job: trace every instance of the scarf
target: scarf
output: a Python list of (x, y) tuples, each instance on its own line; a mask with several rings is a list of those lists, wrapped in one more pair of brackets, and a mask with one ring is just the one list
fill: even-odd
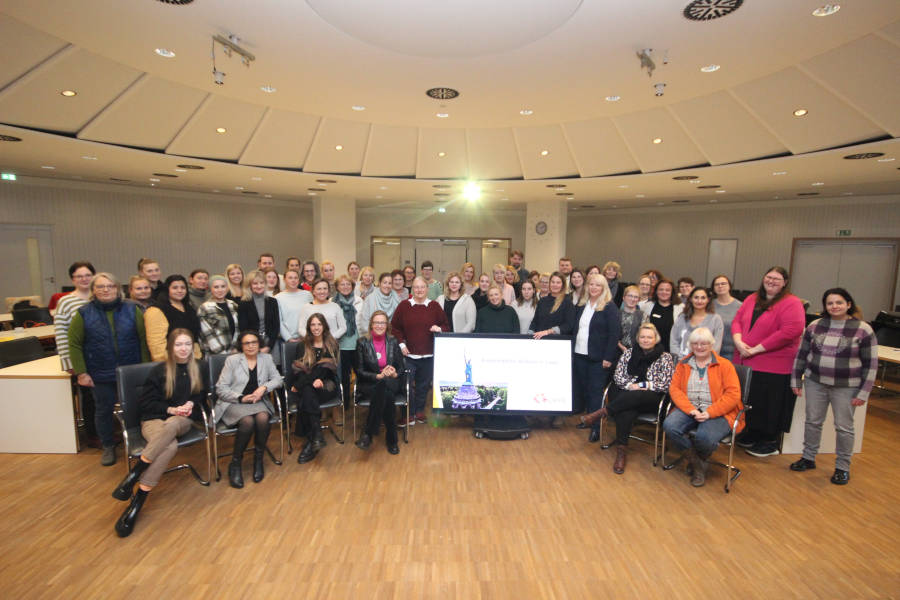
[(345, 335), (349, 337), (355, 336), (357, 332), (356, 323), (356, 310), (354, 306), (355, 295), (351, 293), (348, 297), (340, 293), (334, 295), (334, 300), (338, 306), (342, 309), (344, 318), (346, 322), (346, 330)]
[(386, 296), (379, 290), (371, 294), (371, 296), (374, 300), (375, 310), (383, 310), (388, 316), (392, 315), (398, 305), (400, 304), (401, 300), (392, 289)]
[(632, 348), (632, 352), (628, 362), (627, 369), (628, 375), (632, 377), (637, 377), (637, 381), (646, 381), (647, 377), (647, 372), (651, 365), (660, 357), (663, 352), (663, 348), (660, 344), (656, 344), (653, 348), (648, 351), (644, 351), (640, 346), (636, 345)]

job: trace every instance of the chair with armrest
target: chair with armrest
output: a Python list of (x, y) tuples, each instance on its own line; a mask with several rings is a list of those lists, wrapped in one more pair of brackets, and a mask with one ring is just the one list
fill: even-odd
[(29, 308), (13, 309), (11, 314), (13, 318), (14, 327), (22, 327), (27, 328), (53, 324), (53, 318), (48, 308), (44, 307), (31, 307)]
[[(320, 404), (320, 408), (323, 412), (327, 409), (333, 409), (340, 406), (342, 415), (340, 426), (341, 430), (340, 437), (335, 431), (336, 424), (332, 418), (330, 424), (327, 424), (328, 419), (322, 419), (326, 424), (320, 424), (320, 429), (329, 429), (337, 442), (341, 444), (345, 443), (345, 429), (346, 415), (343, 402), (342, 384), (338, 376), (336, 395), (327, 401)], [(301, 342), (282, 342), (282, 365), (286, 378), (291, 368), (291, 364), (296, 358), (297, 349)], [(286, 419), (297, 418), (299, 400), (296, 393), (286, 389)], [(289, 455), (292, 451), (291, 430), (289, 422), (287, 430), (289, 449)]]
[[(656, 467), (662, 454), (661, 433), (661, 426), (667, 412), (669, 401), (667, 393), (658, 393), (659, 401), (656, 412), (639, 413), (635, 420), (635, 426), (645, 426), (652, 427), (654, 431), (653, 439), (646, 439), (632, 432), (628, 439), (633, 439), (653, 446), (653, 453), (652, 464)], [(601, 423), (601, 435), (600, 440), (601, 448), (605, 450), (613, 446), (612, 442), (604, 442), (605, 429), (607, 418), (602, 418)], [(602, 406), (607, 406), (609, 390), (616, 383), (610, 382), (604, 390), (602, 401)]]
[[(117, 367), (116, 378), (119, 408), (115, 413), (121, 425), (126, 457), (126, 472), (130, 472), (133, 463), (140, 458), (141, 454), (147, 443), (141, 432), (140, 403), (144, 385), (153, 368), (162, 363), (152, 362)], [(210, 446), (209, 424), (206, 407), (199, 406), (203, 422), (195, 422), (193, 427), (183, 435), (176, 439), (179, 448), (205, 442), (207, 463), (206, 480), (202, 478), (193, 465), (186, 463), (171, 467), (166, 472), (188, 469), (201, 485), (210, 486), (212, 463), (212, 456)]]
[[(394, 398), (394, 407), (405, 407), (406, 411), (405, 423), (409, 423), (410, 409), (410, 372), (408, 368), (403, 372), (401, 384)], [(359, 384), (357, 384), (354, 389), (352, 410), (353, 414), (353, 439), (357, 439), (357, 408), (369, 408), (372, 401), (360, 393)], [(403, 431), (403, 441), (408, 444), (409, 440), (408, 433), (411, 427), (402, 427)]]
[(32, 336), (23, 338), (0, 342), (0, 368), (8, 367), (43, 358), (46, 356), (43, 346), (37, 337)]
[[(236, 426), (227, 426), (219, 421), (222, 415), (215, 412), (215, 407), (217, 400), (216, 384), (223, 369), (226, 359), (231, 355), (218, 354), (209, 356), (207, 365), (209, 376), (209, 385), (208, 404), (210, 408), (210, 426), (213, 432), (213, 453), (216, 469), (216, 481), (221, 480), (221, 471), (217, 463), (221, 458), (231, 456), (231, 452), (220, 454), (218, 450), (218, 442), (220, 437), (234, 436), (238, 430)], [(269, 399), (277, 413), (270, 416), (270, 424), (279, 426), (280, 455), (277, 459), (267, 444), (266, 451), (272, 461), (277, 465), (281, 465), (284, 458), (284, 420), (281, 403), (274, 392), (269, 392)], [(251, 446), (246, 450), (252, 450)]]

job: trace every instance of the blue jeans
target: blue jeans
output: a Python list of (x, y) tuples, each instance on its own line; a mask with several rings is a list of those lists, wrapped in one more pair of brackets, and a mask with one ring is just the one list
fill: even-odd
[(413, 389), (412, 393), (410, 413), (423, 413), (425, 409), (428, 393), (432, 386), (433, 372), (433, 357), (414, 359), (406, 357), (406, 366), (410, 371), (410, 376)]
[(95, 405), (95, 426), (103, 447), (115, 446), (114, 431), (114, 406), (116, 402), (116, 382), (104, 382), (106, 383), (95, 382), (94, 387), (92, 389)]
[[(722, 438), (731, 431), (728, 421), (723, 417), (711, 418), (704, 422), (698, 422), (690, 415), (676, 408), (665, 419), (663, 427), (668, 438), (678, 449), (683, 451), (689, 449), (692, 445), (700, 456), (706, 458), (714, 452)], [(695, 431), (693, 442), (686, 434), (691, 430)]]

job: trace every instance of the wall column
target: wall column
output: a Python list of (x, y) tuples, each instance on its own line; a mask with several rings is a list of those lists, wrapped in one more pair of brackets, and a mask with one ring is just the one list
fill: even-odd
[[(567, 215), (567, 202), (563, 200), (538, 200), (528, 202), (526, 211), (525, 252), (524, 265), (530, 270), (537, 270), (541, 272), (552, 272), (558, 269), (558, 260), (566, 255)], [(536, 225), (541, 222), (546, 223), (546, 232), (541, 235), (536, 232)]]
[(313, 201), (314, 245), (314, 260), (320, 263), (325, 260), (331, 260), (335, 265), (336, 276), (345, 273), (348, 263), (357, 259), (356, 254), (356, 211), (355, 198), (327, 198), (315, 197)]

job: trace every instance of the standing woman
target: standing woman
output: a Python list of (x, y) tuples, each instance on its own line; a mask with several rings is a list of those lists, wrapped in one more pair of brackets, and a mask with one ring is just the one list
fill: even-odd
[(307, 337), (306, 324), (309, 318), (316, 313), (322, 314), (328, 322), (330, 333), (335, 339), (339, 339), (347, 332), (347, 325), (342, 308), (336, 303), (331, 301), (329, 293), (329, 285), (326, 280), (321, 279), (314, 282), (312, 291), (313, 301), (301, 307), (299, 316), (298, 331), (301, 338)]
[(374, 269), (370, 266), (366, 266), (361, 269), (359, 279), (359, 283), (355, 286), (354, 293), (362, 299), (364, 300), (376, 289), (375, 274)]
[[(362, 311), (361, 320), (357, 323), (360, 327), (365, 324), (368, 324), (375, 312), (380, 310), (386, 313), (390, 319), (400, 301), (392, 289), (392, 283), (393, 279), (390, 273), (385, 272), (380, 275), (378, 286), (373, 293), (368, 296), (364, 302)], [(361, 330), (360, 332), (361, 336), (367, 332)]]
[(580, 306), (584, 304), (587, 298), (587, 288), (585, 284), (585, 276), (582, 270), (575, 268), (570, 275), (571, 297), (573, 305)]
[(527, 334), (533, 318), (537, 304), (537, 297), (534, 283), (530, 280), (526, 280), (521, 283), (520, 294), (513, 306), (517, 314), (519, 321), (519, 334)]
[(391, 272), (392, 280), (392, 288), (394, 293), (397, 297), (399, 302), (409, 298), (410, 294), (409, 288), (405, 287), (405, 278), (404, 271), (396, 269)]
[(649, 316), (647, 320), (655, 325), (660, 336), (664, 348), (669, 348), (671, 332), (675, 321), (681, 314), (684, 308), (679, 297), (674, 292), (674, 285), (669, 279), (661, 279), (657, 286), (650, 303), (639, 303), (639, 308)]
[(468, 294), (464, 293), (462, 288), (463, 284), (460, 274), (456, 272), (450, 272), (447, 277), (445, 285), (445, 293), (439, 296), (436, 301), (444, 310), (451, 328), (450, 332), (461, 333), (469, 333), (474, 331), (477, 314), (475, 302)]
[(513, 287), (515, 296), (518, 296), (521, 283), (518, 270), (512, 265), (507, 265), (506, 268), (505, 279), (506, 283), (507, 283)]
[(640, 298), (639, 299), (639, 305), (644, 312), (648, 312), (647, 307), (652, 307), (653, 301), (653, 297), (652, 299), (654, 289), (650, 276), (645, 274), (640, 276), (637, 286), (639, 291)]
[[(250, 330), (257, 333), (260, 342), (259, 353), (266, 354), (271, 354), (276, 345), (280, 331), (280, 321), (278, 304), (275, 299), (266, 295), (266, 282), (264, 274), (257, 269), (249, 273), (247, 278), (249, 286), (238, 305), (238, 322), (240, 331)], [(279, 360), (276, 352), (273, 357), (277, 365)]]
[(279, 294), (281, 290), (280, 285), (280, 277), (277, 271), (271, 267), (267, 267), (262, 270), (264, 274), (266, 283), (266, 289), (265, 294), (270, 297), (273, 297)]
[(466, 262), (461, 267), (460, 271), (462, 279), (463, 292), (471, 297), (479, 287), (477, 279), (475, 275), (475, 268), (472, 262)]
[(148, 361), (143, 314), (135, 304), (123, 301), (121, 287), (113, 275), (100, 272), (91, 281), (91, 301), (81, 306), (72, 318), (68, 332), (69, 350), (73, 371), (80, 386), (92, 388), (92, 393), (95, 403), (95, 424), (103, 449), (101, 465), (108, 466), (115, 464), (116, 460), (113, 417), (116, 400), (116, 367)]
[(349, 275), (340, 275), (337, 279), (336, 287), (337, 291), (334, 296), (334, 302), (342, 311), (346, 327), (344, 334), (338, 338), (340, 356), (339, 358), (341, 367), (340, 372), (344, 398), (344, 410), (349, 409), (352, 396), (350, 382), (351, 371), (357, 371), (357, 361), (356, 348), (359, 335), (357, 323), (362, 307), (363, 300), (354, 294), (354, 283)]
[(299, 332), (299, 320), (302, 307), (312, 302), (312, 293), (299, 289), (300, 277), (299, 270), (287, 270), (284, 276), (285, 289), (275, 297), (278, 307), (281, 340), (285, 342), (295, 342), (301, 339)]
[(390, 333), (390, 324), (388, 316), (382, 311), (374, 311), (368, 326), (369, 335), (360, 337), (357, 343), (357, 354), (359, 359), (358, 378), (358, 392), (361, 397), (369, 397), (370, 403), (366, 426), (355, 445), (364, 451), (370, 447), (373, 437), (377, 436), (381, 423), (385, 424), (386, 434), (385, 442), (388, 452), (395, 455), (399, 453), (394, 398), (402, 386), (404, 369), (404, 358), (398, 342)]
[(776, 265), (766, 272), (757, 291), (749, 296), (738, 310), (732, 325), (732, 334), (735, 347), (734, 364), (745, 364), (753, 369), (748, 401), (752, 408), (748, 416), (747, 430), (738, 442), (751, 455), (761, 457), (779, 454), (777, 438), (779, 434), (789, 428), (792, 417), (795, 399), (790, 386), (790, 376), (805, 325), (805, 312), (800, 299), (790, 293), (788, 271)]
[(229, 290), (227, 296), (231, 301), (238, 302), (242, 299), (245, 290), (244, 281), (245, 276), (243, 268), (240, 264), (232, 263), (227, 266), (225, 270), (225, 274), (228, 280), (228, 286)]
[(842, 288), (832, 288), (823, 293), (823, 317), (812, 322), (804, 332), (801, 345), (792, 369), (791, 385), (795, 395), (799, 395), (802, 376), (806, 407), (806, 417), (802, 458), (790, 465), (792, 471), (804, 471), (816, 468), (815, 459), (818, 452), (822, 428), (830, 404), (832, 410), (836, 435), (836, 463), (831, 482), (837, 485), (846, 485), (850, 478), (849, 470), (854, 444), (854, 414), (856, 407), (864, 405), (874, 384), (878, 361), (877, 341), (871, 327), (863, 320), (849, 292)]
[(504, 302), (500, 288), (496, 284), (492, 284), (488, 291), (488, 304), (482, 308), (478, 310), (474, 332), (479, 333), (519, 334), (519, 323), (518, 316), (513, 308)]
[(494, 265), (492, 269), (493, 281), (500, 289), (502, 293), (502, 298), (507, 305), (511, 305), (515, 299), (515, 292), (512, 285), (508, 284), (505, 279), (506, 269), (505, 265), (499, 264), (500, 263)]
[(136, 303), (143, 312), (152, 304), (152, 289), (148, 280), (142, 276), (135, 275), (130, 278), (129, 282), (128, 295), (129, 299)]
[(535, 340), (551, 334), (566, 335), (571, 334), (575, 325), (575, 306), (569, 301), (565, 291), (565, 285), (562, 273), (555, 272), (549, 277), (548, 288), (548, 294), (540, 299), (535, 310), (535, 314), (529, 328), (529, 332), (533, 332)]
[[(582, 412), (586, 407), (589, 413), (601, 409), (603, 393), (609, 378), (610, 369), (617, 357), (617, 344), (621, 336), (618, 310), (612, 300), (605, 277), (601, 275), (592, 275), (588, 282), (588, 297), (584, 305), (577, 307), (575, 318), (576, 336), (574, 346), (574, 353), (575, 413)], [(600, 433), (599, 422), (592, 426), (588, 441), (593, 443), (599, 441)]]
[(235, 351), (238, 332), (238, 322), (237, 303), (227, 298), (229, 289), (227, 279), (221, 275), (213, 275), (210, 279), (210, 286), (211, 298), (200, 306), (197, 313), (200, 323), (200, 338), (199, 343), (204, 355), (217, 354), (229, 354)]
[(72, 363), (69, 355), (68, 332), (71, 321), (80, 307), (88, 303), (91, 299), (92, 280), (95, 274), (95, 268), (90, 262), (82, 261), (71, 264), (68, 270), (69, 276), (76, 289), (59, 300), (54, 318), (54, 328), (57, 350), (61, 364), (61, 369), (72, 373)]
[(298, 463), (303, 464), (314, 459), (318, 451), (327, 444), (320, 428), (321, 416), (320, 404), (338, 395), (339, 371), (338, 361), (339, 347), (331, 333), (326, 319), (321, 313), (313, 313), (304, 325), (305, 335), (302, 343), (298, 344), (296, 357), (291, 365), (288, 386), (291, 392), (298, 395), (298, 418), (296, 432), (298, 436), (307, 437), (307, 442), (298, 457)]
[(354, 285), (358, 284), (360, 278), (361, 272), (361, 268), (358, 262), (352, 260), (347, 266), (347, 274), (350, 278)]
[(732, 284), (731, 280), (725, 275), (718, 275), (712, 281), (711, 286), (714, 296), (713, 304), (716, 312), (722, 319), (724, 327), (721, 350), (720, 354), (725, 357), (731, 359), (734, 353), (734, 347), (731, 329), (731, 325), (742, 302), (731, 296)]
[[(132, 533), (139, 513), (149, 494), (158, 483), (178, 449), (177, 437), (186, 434), (199, 417), (207, 387), (197, 362), (192, 355), (194, 341), (190, 332), (184, 329), (176, 329), (168, 336), (166, 361), (156, 366), (150, 373), (144, 385), (140, 403), (141, 432), (146, 442), (140, 457), (129, 472), (112, 493), (117, 500), (131, 502), (116, 523), (115, 529), (119, 537), (127, 537)], [(134, 486), (139, 480), (138, 491), (134, 493)]]
[(301, 274), (301, 289), (310, 292), (312, 291), (312, 284), (321, 277), (320, 276), (319, 264), (314, 261), (307, 261), (303, 263)]
[(539, 298), (543, 298), (550, 295), (550, 282), (551, 274), (546, 272), (539, 274), (538, 284)]
[(151, 294), (154, 301), (159, 295), (165, 289), (161, 282), (161, 270), (157, 260), (150, 258), (141, 258), (137, 264), (138, 274), (146, 278), (150, 283), (152, 290)]
[(677, 363), (690, 353), (689, 337), (691, 332), (698, 327), (704, 327), (712, 333), (715, 339), (713, 350), (719, 355), (721, 349), (724, 327), (721, 317), (714, 312), (714, 306), (710, 301), (709, 293), (705, 288), (695, 287), (687, 294), (687, 301), (682, 313), (675, 321), (670, 334), (670, 350)]
[[(174, 329), (182, 328), (190, 331), (195, 340), (200, 338), (200, 323), (196, 310), (190, 303), (187, 297), (187, 280), (181, 275), (175, 274), (167, 277), (163, 285), (163, 290), (158, 296), (155, 304), (145, 311), (146, 335), (148, 348), (153, 361), (161, 362), (166, 359), (166, 347), (168, 336)], [(198, 343), (195, 347), (195, 357), (200, 358), (202, 354)]]
[(281, 387), (283, 382), (271, 356), (260, 352), (261, 336), (253, 329), (240, 332), (237, 346), (239, 353), (228, 357), (216, 384), (217, 400), (214, 410), (217, 420), (229, 427), (237, 426), (229, 472), (229, 482), (232, 487), (243, 488), (242, 459), (251, 437), (255, 437), (253, 480), (258, 483), (264, 478), (264, 454), (270, 431), (270, 416), (275, 412), (267, 394)]
[(487, 292), (491, 284), (491, 277), (485, 273), (480, 276), (478, 280), (478, 288), (471, 296), (475, 304), (477, 310), (485, 306), (488, 301), (487, 296)]
[[(609, 261), (603, 265), (601, 273), (606, 277), (614, 303), (617, 307), (622, 305), (624, 290), (619, 280), (621, 273), (621, 265), (617, 262), (613, 261)], [(591, 273), (591, 268), (589, 268), (587, 273), (588, 277)]]
[(321, 278), (329, 284), (329, 295), (333, 295), (335, 291), (336, 275), (336, 268), (333, 262), (329, 261), (323, 261), (321, 264)]
[(620, 313), (620, 317), (621, 337), (618, 343), (618, 347), (621, 352), (625, 352), (627, 349), (632, 348), (637, 340), (638, 332), (641, 327), (647, 320), (646, 314), (637, 307), (639, 299), (639, 291), (636, 286), (632, 285), (624, 289), (623, 298)]
[(286, 260), (286, 264), (285, 271), (291, 270), (295, 270), (299, 273), (303, 270), (299, 258), (291, 256)]

